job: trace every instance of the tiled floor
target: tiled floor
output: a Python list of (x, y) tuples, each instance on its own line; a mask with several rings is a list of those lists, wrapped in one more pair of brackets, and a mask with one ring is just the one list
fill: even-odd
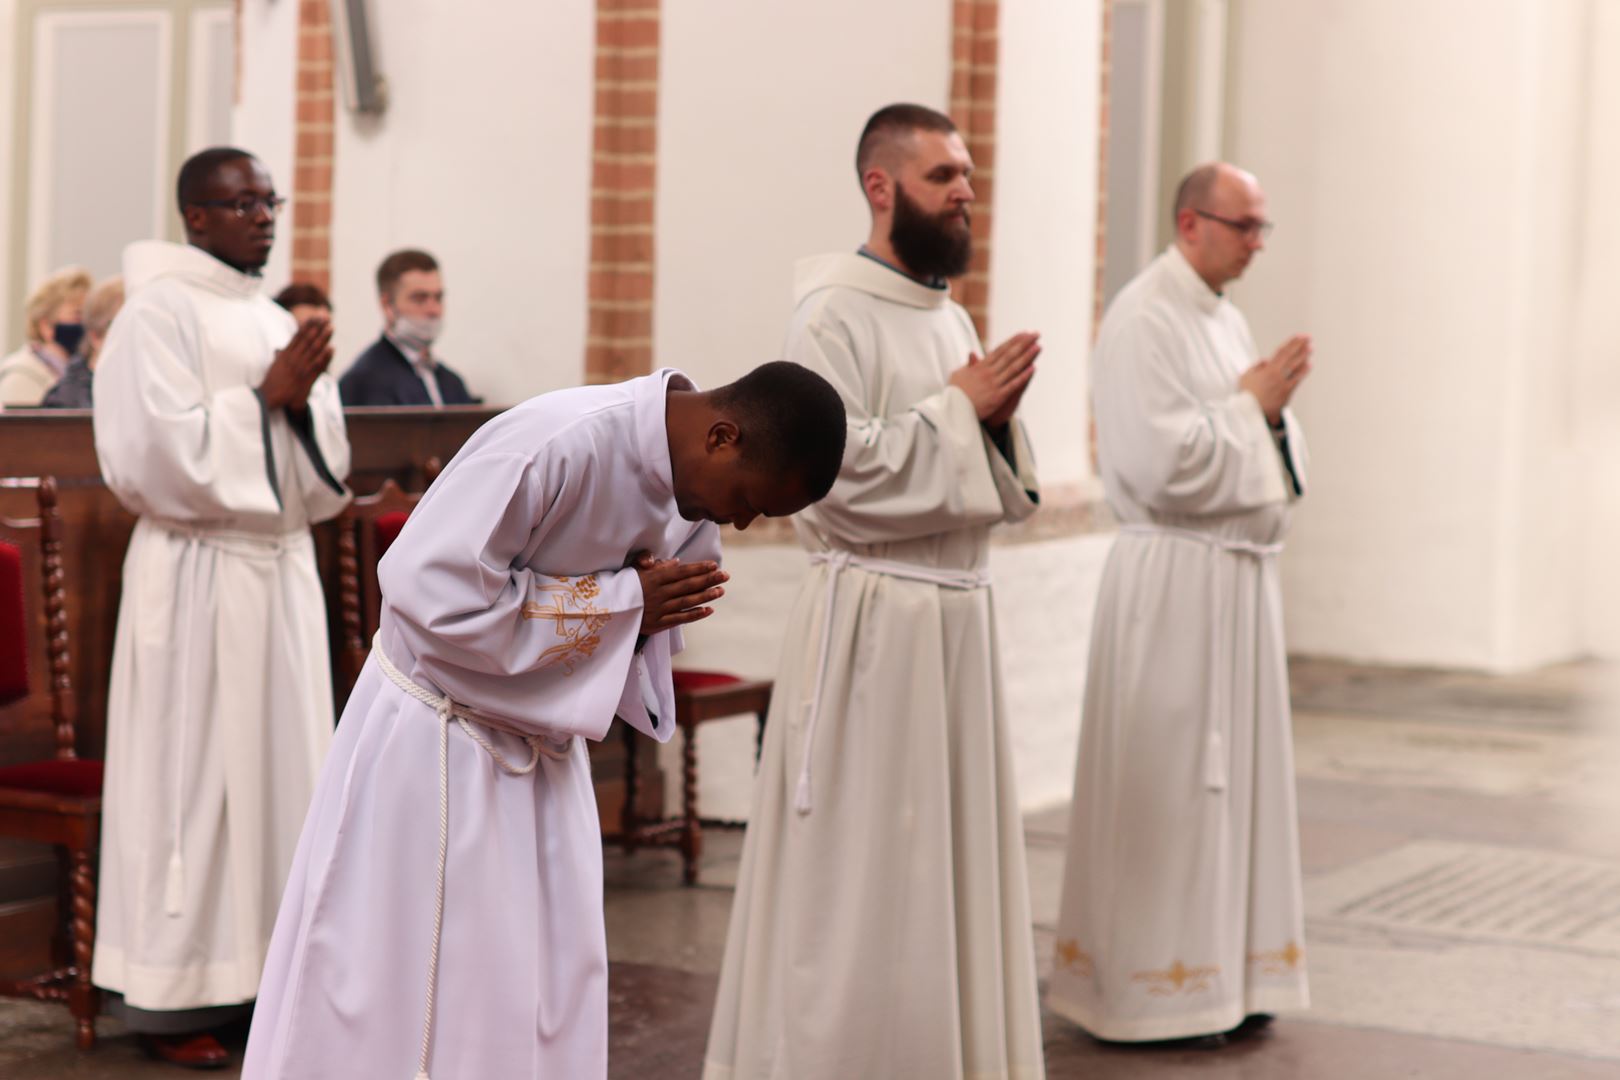
[[(1313, 1008), (1300, 1017), (1283, 1017), (1267, 1035), (1214, 1052), (1104, 1047), (1050, 1015), (1045, 1024), (1049, 1077), (1223, 1080), (1352, 1080), (1414, 1077), (1432, 1080), (1577, 1080), (1620, 1077), (1620, 709), (1596, 705), (1601, 669), (1573, 665), (1510, 679), (1297, 662), (1295, 669), (1296, 732)], [(607, 858), (614, 1078), (696, 1079), (723, 942), (740, 839), (733, 833), (710, 836), (702, 886), (683, 890), (673, 856), (655, 853)], [(89, 1056), (69, 1050), (65, 1014), (52, 1007), (0, 1003), (0, 1075), (10, 1080), (177, 1075), (142, 1059), (131, 1040), (107, 1023), (102, 1047)], [(1049, 966), (1067, 810), (1033, 814), (1027, 824), (1036, 938), (1043, 974)]]

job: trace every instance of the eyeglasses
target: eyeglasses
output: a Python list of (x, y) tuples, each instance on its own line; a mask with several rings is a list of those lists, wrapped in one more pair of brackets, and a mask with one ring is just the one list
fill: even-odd
[(227, 209), (232, 211), (236, 217), (242, 219), (255, 218), (263, 211), (274, 219), (285, 206), (288, 200), (284, 197), (273, 195), (266, 198), (254, 196), (246, 196), (235, 199), (217, 199), (199, 200), (193, 204), (204, 207)]
[(1274, 223), (1266, 220), (1233, 220), (1196, 209), (1192, 211), (1198, 216), (1227, 226), (1246, 238), (1256, 238), (1265, 239), (1274, 227)]

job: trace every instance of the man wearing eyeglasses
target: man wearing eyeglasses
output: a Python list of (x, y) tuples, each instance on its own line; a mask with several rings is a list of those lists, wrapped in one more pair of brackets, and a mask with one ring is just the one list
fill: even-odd
[(101, 873), (93, 982), (117, 995), (113, 1003), (155, 1056), (186, 1067), (221, 1067), (227, 1054), (207, 1030), (243, 1011), (256, 992), (276, 910), (333, 724), (325, 609), (309, 528), (345, 506), (349, 450), (337, 388), (326, 369), (332, 358), (330, 325), (319, 319), (302, 325), (263, 293), (259, 275), (273, 248), (280, 199), (263, 164), (242, 150), (215, 147), (186, 161), (176, 185), (188, 243), (140, 242), (125, 252), (126, 304), (112, 324), (96, 374), (95, 438), (103, 479), (138, 520), (128, 548), (109, 693)]
[(1263, 248), (1270, 227), (1265, 196), (1254, 177), (1227, 164), (1208, 164), (1191, 172), (1177, 189), (1174, 243), (1119, 293), (1102, 322), (1092, 364), (1099, 466), (1110, 506), (1122, 524), (1103, 576), (1095, 614), (1049, 1006), (1103, 1041), (1193, 1040), (1208, 1047), (1265, 1028), (1274, 1012), (1308, 1005), (1288, 688), (1277, 562), (1293, 504), (1305, 491), (1304, 446), (1289, 402), (1311, 369), (1311, 339), (1300, 334), (1260, 360), (1246, 322), (1225, 292)]

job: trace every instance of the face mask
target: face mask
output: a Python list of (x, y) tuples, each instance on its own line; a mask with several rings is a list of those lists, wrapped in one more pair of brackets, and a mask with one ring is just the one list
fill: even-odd
[(395, 319), (392, 329), (392, 334), (404, 344), (415, 350), (422, 350), (433, 344), (441, 332), (442, 318), (415, 318), (399, 314)]
[(80, 323), (55, 323), (53, 330), (53, 341), (69, 355), (75, 354), (84, 336), (84, 326)]

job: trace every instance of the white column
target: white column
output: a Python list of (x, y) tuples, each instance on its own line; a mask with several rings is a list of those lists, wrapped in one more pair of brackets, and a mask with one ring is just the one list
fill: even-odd
[(1095, 263), (1101, 10), (1097, 0), (1024, 0), (1002, 4), (998, 71), (997, 146), (987, 348), (1018, 330), (1040, 330), (1044, 349), (1033, 385), (1022, 406), (1049, 501), (1101, 496), (1089, 459), (1089, 381), (1087, 372)]

